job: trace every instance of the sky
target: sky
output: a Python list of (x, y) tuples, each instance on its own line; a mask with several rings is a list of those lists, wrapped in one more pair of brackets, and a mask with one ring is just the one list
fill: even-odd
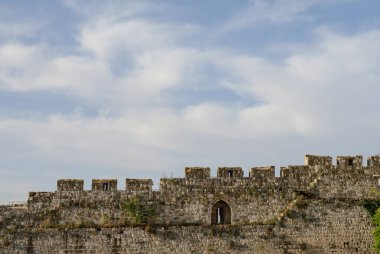
[(102, 178), (117, 178), (119, 189), (125, 189), (125, 178), (152, 178), (157, 189), (160, 177), (184, 177), (184, 166), (209, 166), (214, 177), (218, 166), (242, 166), (247, 177), (250, 167), (273, 165), (277, 168), (288, 165), (302, 165), (304, 154), (329, 155), (375, 155), (380, 153), (380, 15), (380, 2), (376, 0), (219, 0), (199, 1), (169, 0), (156, 1), (100, 0), (0, 0), (0, 203), (26, 200), (29, 191), (55, 191), (57, 178), (85, 178), (85, 188), (90, 189), (91, 179)]

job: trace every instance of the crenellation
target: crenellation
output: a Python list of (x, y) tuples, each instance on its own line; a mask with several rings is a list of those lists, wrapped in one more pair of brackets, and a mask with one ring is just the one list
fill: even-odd
[(153, 182), (152, 179), (133, 179), (127, 178), (126, 181), (126, 190), (129, 191), (152, 191)]
[(332, 157), (328, 156), (323, 156), (309, 155), (305, 155), (305, 165), (310, 166), (322, 166), (327, 167), (332, 166)]
[(380, 155), (375, 155), (377, 156), (369, 156), (367, 160), (367, 166), (372, 167), (380, 167)]
[(33, 198), (37, 198), (43, 196), (49, 195), (53, 192), (29, 192), (29, 197)]
[[(153, 179), (137, 179), (125, 178), (126, 190), (117, 190), (117, 179), (92, 179), (92, 190), (83, 190), (84, 181), (80, 179), (61, 179), (57, 181), (57, 192), (30, 192), (27, 205), (22, 207), (0, 207), (0, 247), (1, 251), (4, 232), (8, 232), (12, 221), (17, 225), (13, 241), (4, 253), (22, 253), (32, 240), (35, 253), (73, 252), (74, 246), (86, 253), (153, 253), (167, 253), (169, 245), (171, 253), (209, 253), (212, 247), (214, 253), (282, 253), (286, 252), (303, 253), (333, 253), (348, 253), (354, 248), (362, 253), (371, 253), (371, 244), (372, 220), (361, 206), (363, 200), (372, 200), (375, 189), (379, 190), (380, 156), (368, 157), (369, 167), (361, 167), (362, 156), (338, 156), (339, 165), (333, 167), (331, 156), (305, 155), (305, 165), (281, 167), (281, 177), (275, 177), (275, 166), (251, 167), (248, 177), (244, 177), (244, 170), (240, 167), (218, 167), (216, 177), (211, 177), (210, 167), (186, 167), (184, 178), (160, 178), (160, 190), (152, 190)], [(102, 248), (111, 242), (110, 250)], [(245, 244), (237, 249), (238, 244)], [(224, 239), (229, 242), (219, 242)], [(151, 246), (158, 246), (156, 250)]]
[(102, 191), (106, 191), (117, 190), (117, 179), (93, 179), (92, 182), (92, 190)]
[(61, 180), (57, 180), (57, 190), (60, 191), (83, 191), (84, 181), (83, 179), (59, 179)]
[(313, 168), (309, 166), (301, 165), (295, 166), (297, 165), (288, 165), (290, 166), (280, 168), (280, 176), (287, 179), (291, 178), (295, 178), (298, 179), (303, 178), (309, 176), (315, 172)]
[(244, 173), (241, 167), (218, 167), (217, 172), (217, 177), (222, 178), (242, 178), (244, 175)]
[(185, 170), (185, 176), (186, 178), (190, 178), (201, 179), (210, 178), (210, 168), (208, 167), (186, 167)]
[(251, 168), (249, 173), (249, 177), (252, 178), (260, 180), (268, 180), (275, 179), (275, 166), (270, 166), (266, 167), (255, 167)]
[(363, 156), (361, 155), (357, 155), (355, 156), (337, 156), (337, 167), (341, 169), (356, 170), (361, 170), (363, 166)]

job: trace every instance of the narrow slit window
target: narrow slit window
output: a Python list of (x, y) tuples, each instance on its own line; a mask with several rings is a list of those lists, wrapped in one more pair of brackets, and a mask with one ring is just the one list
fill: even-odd
[(231, 178), (233, 177), (233, 170), (228, 170), (228, 177)]
[(109, 190), (109, 183), (103, 183), (103, 190), (105, 191)]

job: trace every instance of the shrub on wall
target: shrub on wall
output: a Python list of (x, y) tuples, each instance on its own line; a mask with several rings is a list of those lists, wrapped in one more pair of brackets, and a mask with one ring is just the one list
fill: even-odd
[(125, 203), (124, 210), (127, 215), (132, 218), (134, 224), (151, 224), (152, 220), (156, 215), (157, 213), (157, 209), (155, 205), (144, 204), (140, 199), (136, 198), (129, 200)]
[(373, 220), (376, 225), (376, 230), (375, 228), (374, 234), (375, 248), (378, 253), (380, 253), (380, 208), (378, 208), (374, 216), (373, 215)]
[(363, 205), (372, 217), (373, 219), (373, 221), (376, 226), (376, 227), (373, 233), (374, 237), (374, 246), (378, 254), (379, 252), (380, 254), (380, 200), (366, 200)]

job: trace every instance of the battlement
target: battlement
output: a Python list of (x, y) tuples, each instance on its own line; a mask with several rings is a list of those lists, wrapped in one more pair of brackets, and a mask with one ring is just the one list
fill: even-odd
[(185, 177), (187, 178), (204, 179), (210, 178), (210, 168), (208, 167), (186, 167), (185, 170)]
[(217, 172), (217, 177), (222, 178), (242, 178), (244, 174), (244, 173), (241, 167), (218, 167)]
[[(329, 156), (305, 155), (304, 161), (306, 165), (281, 167), (279, 177), (275, 177), (275, 166), (255, 167), (251, 168), (247, 177), (244, 177), (244, 170), (240, 167), (217, 167), (216, 178), (211, 176), (211, 172), (210, 167), (186, 167), (184, 170), (185, 178), (169, 178), (161, 179), (160, 188), (164, 190), (176, 188), (187, 188), (188, 185), (197, 186), (197, 188), (215, 184), (215, 181), (231, 181), (232, 184), (241, 179), (240, 184), (247, 185), (254, 185), (257, 183), (263, 187), (263, 183), (268, 184), (268, 188), (273, 184), (280, 182), (293, 188), (294, 186), (300, 188), (307, 185), (310, 180), (317, 176), (318, 172), (322, 171), (326, 172), (333, 171), (339, 174), (339, 171), (350, 171), (357, 174), (377, 175), (380, 174), (380, 155), (369, 156), (367, 160), (367, 166), (363, 166), (363, 156), (359, 155), (353, 156), (336, 156), (337, 166), (333, 165), (333, 158)], [(152, 191), (153, 182), (152, 179), (135, 179), (127, 178), (125, 181), (126, 185), (125, 190), (136, 192), (148, 192)], [(83, 191), (84, 179), (61, 179), (57, 181), (57, 191)], [(117, 179), (92, 179), (92, 190), (97, 191), (111, 191), (118, 190)]]
[(153, 182), (152, 179), (133, 179), (127, 178), (126, 181), (126, 190), (131, 191), (152, 191)]
[(369, 156), (367, 160), (367, 166), (375, 167), (379, 167), (380, 165), (380, 156), (378, 155), (376, 156)]
[(117, 190), (117, 179), (93, 179), (92, 182), (92, 190), (106, 191)]
[(280, 176), (280, 177), (285, 178), (300, 178), (300, 176), (309, 175), (310, 173), (309, 166), (303, 165), (305, 166), (295, 166), (281, 167)]
[(84, 181), (83, 179), (59, 179), (61, 180), (57, 180), (57, 190), (60, 191), (83, 191)]
[(337, 156), (337, 167), (341, 169), (351, 169), (358, 170), (362, 169), (363, 165), (363, 156), (359, 155), (355, 155), (357, 156)]
[(310, 166), (316, 166), (316, 165), (329, 167), (332, 166), (332, 157), (328, 156), (321, 156), (309, 155), (305, 155), (305, 163), (303, 164)]
[(266, 167), (252, 167), (249, 173), (249, 177), (256, 179), (265, 180), (270, 179), (274, 179), (275, 177), (275, 167), (273, 166), (270, 166)]
[[(177, 227), (182, 230), (188, 226), (191, 231), (211, 225), (212, 231), (245, 227), (258, 232), (264, 229), (257, 241), (262, 243), (265, 236), (277, 229), (284, 230), (286, 224), (294, 218), (297, 223), (291, 226), (291, 231), (300, 228), (301, 222), (312, 227), (318, 223), (317, 235), (328, 231), (327, 239), (331, 239), (331, 225), (351, 235), (351, 221), (362, 223), (364, 216), (356, 206), (374, 198), (374, 190), (380, 189), (380, 156), (368, 156), (368, 166), (362, 166), (363, 156), (337, 156), (337, 165), (333, 165), (333, 158), (329, 156), (305, 155), (305, 165), (280, 167), (280, 176), (275, 177), (275, 166), (251, 167), (247, 177), (241, 167), (218, 167), (212, 177), (210, 167), (188, 167), (184, 168), (185, 178), (161, 178), (159, 190), (152, 190), (153, 183), (152, 179), (141, 179), (125, 178), (125, 190), (118, 190), (118, 179), (93, 179), (91, 190), (83, 190), (84, 179), (58, 179), (56, 192), (30, 192), (27, 205), (0, 207), (0, 220), (4, 229), (11, 228), (5, 224), (13, 220), (16, 225), (28, 225), (28, 233), (15, 237), (26, 236), (23, 243), (29, 243), (31, 229), (36, 228), (44, 234), (54, 229), (66, 229), (58, 231), (66, 234), (62, 237), (67, 245), (67, 234), (72, 229), (76, 236), (72, 242), (76, 241), (79, 230), (88, 227), (91, 231), (90, 235), (103, 236), (105, 241), (114, 243), (121, 239), (125, 241), (135, 237), (123, 252), (128, 253), (129, 248), (141, 240), (134, 235), (143, 230), (138, 227), (154, 225), (155, 233), (142, 241), (145, 246), (154, 236), (154, 242), (169, 236), (157, 237), (157, 228)], [(325, 223), (327, 230), (320, 230), (322, 220), (335, 212), (332, 218), (332, 223)], [(111, 241), (108, 235), (112, 227), (122, 234)], [(349, 223), (341, 218), (351, 211), (355, 211)], [(82, 242), (93, 244), (103, 237), (97, 237), (92, 243), (86, 235)], [(369, 226), (359, 227), (358, 232), (368, 230)], [(348, 240), (346, 236), (339, 242), (344, 246)], [(230, 224), (234, 227), (219, 227), (218, 224)], [(202, 239), (211, 233), (197, 234)], [(304, 211), (309, 211), (311, 216), (304, 216)], [(281, 227), (274, 226), (276, 222), (281, 222)], [(304, 237), (304, 230), (298, 238)], [(335, 204), (339, 204), (339, 209), (335, 209)], [(333, 208), (326, 210), (326, 205)], [(186, 235), (180, 233), (172, 235)]]

